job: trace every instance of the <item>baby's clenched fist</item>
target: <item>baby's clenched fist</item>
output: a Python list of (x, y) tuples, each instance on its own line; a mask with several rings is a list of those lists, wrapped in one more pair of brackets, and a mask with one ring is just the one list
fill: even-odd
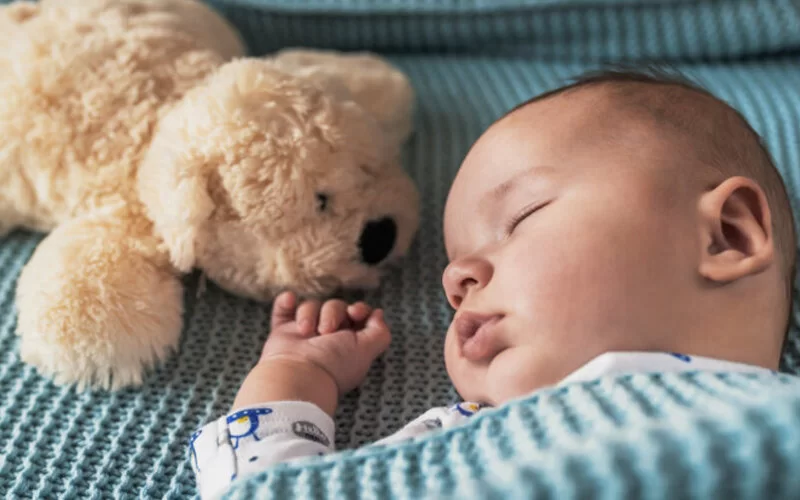
[(330, 374), (335, 381), (341, 395), (357, 387), (363, 380), (373, 361), (388, 348), (391, 336), (380, 309), (373, 310), (363, 302), (349, 305), (340, 300), (331, 300), (321, 304), (317, 301), (307, 301), (297, 306), (295, 296), (288, 292), (277, 297), (273, 306), (271, 333), (263, 349), (260, 362), (267, 362), (272, 359), (285, 358), (311, 362)]
[[(249, 403), (291, 399), (306, 400), (325, 399), (328, 406), (340, 396), (358, 386), (364, 379), (373, 361), (388, 348), (391, 336), (380, 309), (374, 309), (361, 302), (348, 304), (340, 300), (330, 300), (325, 302), (307, 301), (298, 305), (294, 294), (287, 292), (276, 297), (273, 305), (271, 331), (262, 351), (261, 358), (240, 390), (234, 407)], [(336, 394), (321, 394), (324, 387), (331, 387)], [(249, 379), (261, 377), (269, 379), (258, 382)]]

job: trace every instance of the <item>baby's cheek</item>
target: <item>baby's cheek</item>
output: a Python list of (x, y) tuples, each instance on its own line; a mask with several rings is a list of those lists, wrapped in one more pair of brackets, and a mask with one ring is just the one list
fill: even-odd
[[(617, 326), (624, 315), (630, 302), (629, 291), (637, 289), (630, 282), (630, 274), (626, 272), (628, 254), (610, 249), (602, 239), (595, 239), (590, 233), (580, 236), (569, 233), (565, 238), (553, 238), (549, 243), (514, 256), (505, 274), (508, 285), (504, 294), (520, 321), (520, 329), (526, 333), (526, 337), (538, 336), (536, 342), (558, 343), (562, 342), (571, 343), (606, 327)], [(554, 352), (555, 356), (562, 356), (563, 352)], [(552, 334), (557, 338), (546, 338)]]

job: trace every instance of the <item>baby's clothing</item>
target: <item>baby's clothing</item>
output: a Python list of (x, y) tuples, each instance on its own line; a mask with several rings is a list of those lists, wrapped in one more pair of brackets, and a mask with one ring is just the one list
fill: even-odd
[[(215, 498), (223, 494), (234, 480), (245, 475), (255, 473), (278, 463), (301, 458), (328, 454), (334, 451), (334, 421), (315, 404), (295, 401), (282, 401), (255, 405), (233, 412), (206, 425), (192, 435), (189, 443), (191, 464), (195, 472), (200, 495), (204, 498)], [(767, 370), (761, 367), (674, 353), (636, 352), (607, 353), (597, 357), (562, 380), (558, 385), (595, 379), (604, 376), (638, 373), (696, 371), (717, 371), (758, 372)], [(395, 433), (373, 444), (389, 444), (423, 435), (435, 430), (449, 428), (462, 424), (486, 406), (477, 403), (463, 402), (452, 406), (432, 408)]]

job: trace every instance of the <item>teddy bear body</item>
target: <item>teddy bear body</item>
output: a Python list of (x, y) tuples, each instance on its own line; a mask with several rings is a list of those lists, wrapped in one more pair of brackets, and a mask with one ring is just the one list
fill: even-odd
[(377, 285), (380, 264), (404, 253), (417, 227), (416, 191), (397, 163), (398, 148), (410, 131), (411, 88), (401, 73), (375, 57), (292, 50), (268, 59), (241, 59), (244, 47), (234, 29), (205, 5), (195, 0), (46, 0), (0, 7), (0, 28), (6, 35), (0, 43), (0, 234), (19, 227), (52, 233), (43, 240), (20, 276), (17, 293), (18, 325), (23, 359), (60, 382), (91, 386), (116, 387), (140, 383), (147, 368), (164, 359), (177, 345), (182, 323), (182, 274), (197, 267), (222, 287), (243, 296), (268, 301), (277, 290), (289, 288), (304, 294), (324, 294), (341, 287)]
[[(6, 35), (0, 50), (0, 86), (3, 92), (0, 106), (0, 135), (4, 138), (0, 188), (5, 194), (0, 200), (13, 207), (0, 207), (2, 223), (49, 230), (64, 221), (114, 201), (136, 204), (135, 174), (161, 112), (226, 60), (242, 53), (243, 48), (228, 41), (228, 53), (221, 52), (209, 42), (205, 45), (186, 30), (194, 17), (216, 17), (202, 5), (181, 1), (162, 4), (196, 8), (198, 16), (184, 16), (177, 8), (158, 18), (147, 2), (79, 1), (44, 1), (40, 3), (17, 3), (0, 9), (0, 27)], [(237, 40), (229, 27), (220, 23), (231, 39)]]

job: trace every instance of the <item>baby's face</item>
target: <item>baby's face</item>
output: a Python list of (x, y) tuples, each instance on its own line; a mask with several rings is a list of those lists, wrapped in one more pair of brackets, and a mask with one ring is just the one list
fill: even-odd
[(445, 340), (446, 367), (459, 393), (467, 400), (499, 404), (556, 382), (597, 355), (613, 350), (657, 350), (669, 348), (661, 341), (692, 319), (690, 300), (697, 285), (693, 266), (700, 252), (693, 206), (670, 166), (686, 157), (675, 152), (661, 133), (628, 121), (589, 89), (531, 103), (492, 126), (470, 150), (453, 184), (445, 212), (445, 240), (450, 261), (443, 278), (446, 294), (456, 313)]

